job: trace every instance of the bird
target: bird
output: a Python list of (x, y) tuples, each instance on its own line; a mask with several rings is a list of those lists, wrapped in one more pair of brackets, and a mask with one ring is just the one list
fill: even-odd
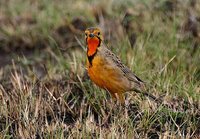
[(111, 95), (113, 99), (118, 100), (123, 104), (125, 103), (125, 99), (124, 94), (129, 91), (134, 91), (138, 93), (141, 93), (153, 99), (153, 100), (157, 100), (157, 98), (146, 91), (145, 83), (130, 70), (127, 66), (123, 64), (119, 57), (116, 55), (110, 50), (108, 48), (105, 44), (103, 40), (103, 35), (99, 27), (90, 27), (85, 30), (85, 39), (87, 47), (87, 55), (86, 66), (87, 72), (91, 80), (98, 86), (108, 91)]

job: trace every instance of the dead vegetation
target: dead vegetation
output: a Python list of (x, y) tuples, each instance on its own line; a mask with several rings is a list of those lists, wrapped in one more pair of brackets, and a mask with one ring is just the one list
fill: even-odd
[[(146, 4), (141, 2), (129, 3), (95, 2), (92, 6), (86, 2), (79, 1), (73, 6), (68, 3), (69, 7), (61, 7), (67, 3), (60, 0), (56, 7), (54, 2), (40, 2), (33, 0), (31, 4), (27, 3), (22, 0), (18, 0), (18, 5), (22, 4), (22, 12), (18, 15), (10, 16), (1, 5), (1, 8), (5, 10), (0, 11), (0, 127), (0, 138), (200, 138), (200, 83), (199, 85), (200, 74), (199, 60), (200, 52), (199, 46), (200, 34), (199, 8), (200, 4), (198, 1), (184, 2), (167, 0), (163, 2), (159, 1), (157, 2), (153, 1)], [(116, 53), (143, 78), (148, 80), (151, 85), (150, 90), (154, 95), (163, 96), (163, 103), (159, 105), (138, 94), (131, 93), (127, 93), (127, 106), (122, 106), (112, 101), (106, 92), (98, 88), (92, 84), (87, 75), (84, 68), (85, 56), (82, 47), (84, 47), (84, 38), (83, 31), (90, 26), (95, 26), (98, 24), (104, 31), (105, 41), (112, 50)], [(23, 3), (30, 8), (37, 5), (36, 14), (45, 14), (45, 19), (35, 15), (33, 11), (27, 14), (23, 10)], [(5, 7), (12, 7), (16, 2), (11, 3), (3, 2)], [(83, 13), (84, 6), (88, 8)], [(58, 11), (49, 12), (54, 9)], [(61, 13), (62, 17), (57, 18)], [(77, 8), (78, 4), (82, 5)]]

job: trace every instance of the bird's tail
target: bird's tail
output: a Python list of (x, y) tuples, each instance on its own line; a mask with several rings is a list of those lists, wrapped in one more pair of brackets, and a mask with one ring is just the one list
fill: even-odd
[(148, 92), (144, 91), (141, 91), (137, 89), (132, 90), (135, 91), (137, 93), (139, 93), (143, 95), (156, 102), (160, 104), (162, 103), (162, 99), (160, 97), (158, 98)]

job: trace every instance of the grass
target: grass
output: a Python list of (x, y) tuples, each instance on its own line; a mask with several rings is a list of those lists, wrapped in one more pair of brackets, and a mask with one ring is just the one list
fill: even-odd
[[(200, 24), (198, 15), (200, 3), (197, 0), (194, 6), (190, 0), (184, 2), (165, 0), (156, 1), (152, 0), (148, 1), (131, 0), (123, 1), (84, 1), (78, 0), (77, 2), (60, 0), (56, 1), (38, 0), (27, 1), (23, 0), (0, 1), (0, 122), (0, 138), (200, 138), (200, 70), (200, 51), (199, 47), (200, 43)], [(87, 76), (85, 66), (85, 55), (84, 30), (87, 27), (99, 25), (104, 31), (105, 41), (110, 49), (118, 55), (122, 60), (129, 67), (141, 78), (147, 83), (149, 92), (158, 97), (162, 95), (163, 103), (159, 105), (152, 101), (131, 91), (126, 93), (127, 106), (122, 106), (112, 100), (107, 92), (94, 85)]]

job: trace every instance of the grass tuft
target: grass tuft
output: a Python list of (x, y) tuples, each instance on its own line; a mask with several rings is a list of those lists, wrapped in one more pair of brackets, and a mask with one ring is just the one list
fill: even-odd
[[(72, 1), (58, 0), (60, 1), (36, 0), (29, 1), (21, 0), (2, 0), (0, 3), (0, 138), (153, 138), (200, 138), (200, 132), (200, 56), (200, 24), (199, 20), (200, 6), (200, 1), (178, 1), (164, 0), (156, 1), (152, 0), (148, 1), (133, 1), (129, 0), (125, 1), (118, 0), (108, 1)], [(125, 64), (137, 74), (140, 78), (146, 82), (149, 91), (154, 95), (163, 99), (162, 104), (158, 104), (140, 95), (130, 92), (126, 92), (126, 107), (112, 100), (106, 91), (99, 88), (92, 83), (89, 78), (86, 71), (85, 64), (86, 55), (85, 54), (84, 29), (91, 26), (99, 26), (104, 31), (105, 41), (109, 48), (120, 57)]]

